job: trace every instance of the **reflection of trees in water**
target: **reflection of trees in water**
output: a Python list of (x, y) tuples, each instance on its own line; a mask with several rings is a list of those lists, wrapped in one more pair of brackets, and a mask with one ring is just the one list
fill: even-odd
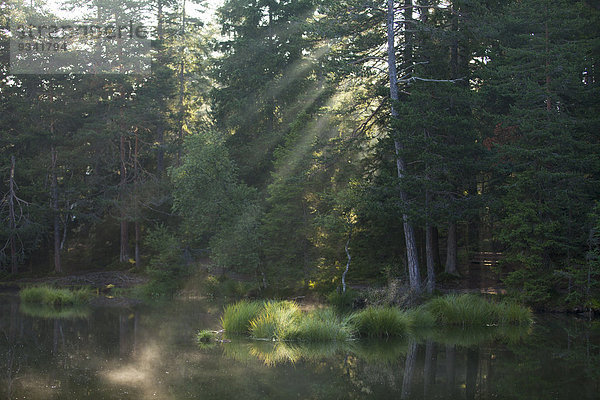
[[(0, 399), (19, 397), (23, 394), (36, 398), (44, 398), (54, 396), (58, 393), (73, 395), (79, 392), (86, 396), (91, 389), (82, 386), (81, 382), (88, 382), (91, 386), (100, 387), (101, 383), (89, 378), (89, 373), (119, 354), (124, 357), (132, 353), (135, 346), (135, 325), (137, 312), (130, 320), (128, 312), (122, 320), (114, 312), (96, 316), (90, 320), (90, 310), (46, 307), (19, 304), (17, 297), (12, 300), (0, 302), (0, 365), (3, 372), (0, 376)], [(118, 351), (114, 351), (116, 343)]]

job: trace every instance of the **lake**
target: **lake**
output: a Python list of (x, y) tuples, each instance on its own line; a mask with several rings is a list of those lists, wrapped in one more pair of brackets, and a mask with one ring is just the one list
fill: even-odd
[(0, 399), (392, 399), (598, 399), (600, 390), (600, 322), (573, 317), (548, 315), (536, 317), (536, 323), (528, 328), (437, 329), (419, 332), (413, 336), (397, 340), (359, 340), (344, 344), (305, 345), (251, 340), (241, 337), (231, 337), (229, 342), (201, 346), (195, 342), (195, 333), (201, 329), (217, 329), (222, 306), (212, 302), (193, 300), (179, 300), (159, 306), (146, 306), (134, 308), (76, 308), (56, 313), (49, 309), (21, 305), (16, 296), (2, 295), (0, 299)]

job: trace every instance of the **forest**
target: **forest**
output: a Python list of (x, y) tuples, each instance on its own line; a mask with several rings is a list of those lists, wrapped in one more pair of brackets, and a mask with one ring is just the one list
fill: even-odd
[(129, 270), (152, 278), (151, 294), (171, 293), (198, 268), (207, 268), (211, 276), (236, 278), (243, 292), (283, 297), (313, 292), (325, 295), (350, 287), (401, 286), (414, 293), (433, 293), (440, 287), (499, 286), (517, 300), (539, 310), (600, 310), (600, 1), (585, 0), (225, 0), (210, 19), (188, 10), (206, 5), (184, 0), (69, 1), (67, 5), (85, 9), (93, 20), (106, 6), (123, 18), (150, 26), (151, 73), (16, 73), (11, 70), (11, 21), (40, 17), (61, 21), (31, 1), (14, 0), (0, 2), (0, 231), (0, 280), (73, 274), (84, 271)]

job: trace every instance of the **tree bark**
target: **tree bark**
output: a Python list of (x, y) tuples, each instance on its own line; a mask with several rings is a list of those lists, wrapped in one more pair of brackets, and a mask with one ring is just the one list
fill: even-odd
[[(392, 102), (391, 111), (392, 120), (398, 120), (398, 113), (394, 105), (399, 99), (395, 50), (394, 15), (394, 0), (387, 0), (387, 21), (388, 69), (390, 84), (390, 98)], [(418, 257), (414, 230), (412, 224), (409, 222), (407, 213), (402, 214), (407, 257), (410, 287), (415, 292), (420, 293), (421, 289), (421, 281), (419, 272)], [(394, 142), (396, 158), (397, 174), (400, 180), (404, 177), (406, 169), (404, 159), (402, 155), (403, 145), (395, 135)], [(404, 206), (407, 202), (407, 193), (402, 189), (400, 189), (400, 199)], [(410, 55), (412, 51), (407, 51), (408, 54), (405, 58), (413, 59)], [(407, 0), (406, 3), (412, 5), (412, 0)]]
[(136, 268), (140, 268), (141, 264), (140, 245), (141, 237), (140, 216), (138, 199), (139, 181), (139, 169), (138, 160), (139, 142), (138, 133), (136, 130), (135, 135), (135, 141), (134, 164), (134, 196), (135, 218), (134, 228), (135, 234), (135, 264)]
[[(159, 116), (159, 120), (156, 127), (157, 131), (157, 141), (158, 145), (157, 156), (157, 174), (159, 177), (163, 175), (164, 171), (164, 127)], [(157, 33), (159, 44), (159, 59), (162, 63), (163, 44), (164, 36), (163, 24), (164, 22), (163, 5), (163, 1), (159, 0), (157, 6)]]
[(120, 256), (119, 258), (120, 262), (127, 262), (129, 259), (128, 228), (127, 217), (124, 204), (125, 200), (125, 195), (126, 177), (127, 171), (125, 161), (125, 138), (123, 133), (120, 138), (120, 155), (121, 163), (120, 174), (121, 172), (120, 181), (121, 218), (120, 225)]
[(457, 275), (457, 244), (456, 223), (453, 222), (449, 224), (447, 242), (447, 251), (445, 268), (445, 272), (449, 274)]
[(16, 223), (15, 206), (14, 202), (16, 197), (15, 188), (14, 178), (15, 174), (15, 166), (16, 162), (14, 156), (11, 156), (11, 168), (9, 182), (9, 194), (8, 198), (9, 216), (10, 235), (9, 238), (10, 243), (11, 265), (11, 274), (18, 274), (18, 268), (16, 252), (16, 242), (15, 238), (16, 234)]
[(435, 269), (436, 269), (440, 268), (442, 264), (441, 264), (439, 241), (439, 232), (437, 226), (432, 226), (432, 232), (431, 230), (432, 240), (432, 244), (434, 263)]
[(433, 227), (429, 223), (426, 227), (426, 253), (427, 275), (427, 286), (426, 284), (427, 293), (431, 294), (435, 289), (435, 260), (434, 253), (436, 250), (434, 246), (433, 235), (434, 237)]
[(52, 145), (51, 150), (51, 196), (52, 200), (53, 222), (54, 252), (54, 270), (57, 274), (62, 272), (61, 257), (60, 253), (61, 245), (60, 222), (58, 199), (58, 184), (56, 168), (57, 160), (57, 151)]
[(181, 42), (179, 77), (179, 127), (178, 138), (177, 161), (177, 166), (181, 165), (181, 154), (183, 142), (183, 134), (185, 122), (184, 97), (185, 81), (185, 52), (184, 54), (185, 45), (184, 41), (186, 36), (185, 32), (186, 18), (186, 0), (183, 0), (182, 9), (182, 15), (181, 36), (182, 44)]
[(348, 271), (351, 260), (351, 256), (349, 252), (349, 244), (351, 239), (351, 235), (352, 233), (350, 231), (347, 241), (345, 245), (345, 252), (347, 256), (347, 262), (346, 267), (342, 275), (342, 292), (345, 293), (346, 289), (346, 283), (345, 278)]

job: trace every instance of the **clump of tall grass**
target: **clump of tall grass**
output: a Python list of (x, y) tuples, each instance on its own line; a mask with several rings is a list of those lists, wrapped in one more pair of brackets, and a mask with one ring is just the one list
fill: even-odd
[(331, 310), (316, 310), (311, 312), (303, 313), (295, 302), (285, 301), (268, 301), (263, 303), (242, 301), (226, 307), (222, 320), (223, 328), (228, 332), (249, 334), (252, 338), (282, 341), (320, 342), (329, 341), (342, 341), (351, 339), (353, 335), (353, 327)]
[(283, 340), (294, 340), (308, 342), (348, 341), (354, 336), (353, 327), (347, 321), (343, 320), (334, 312), (328, 309), (323, 310), (316, 310), (305, 314), (301, 314), (300, 318), (284, 332)]
[(90, 289), (86, 288), (74, 289), (61, 289), (43, 285), (45, 286), (34, 286), (21, 289), (19, 294), (22, 302), (36, 304), (43, 304), (52, 306), (73, 305), (81, 305), (86, 303), (91, 299), (93, 295)]
[(503, 301), (497, 303), (488, 301), (485, 299), (475, 295), (464, 294), (460, 295), (452, 294), (430, 300), (424, 307), (428, 311), (433, 315), (438, 323), (445, 325), (470, 325), (474, 326), (497, 325), (520, 324), (528, 324), (532, 322), (532, 314), (530, 310), (515, 303), (510, 303)]
[(408, 310), (407, 312), (409, 319), (410, 327), (416, 329), (422, 329), (434, 327), (436, 324), (436, 319), (432, 313), (424, 307), (422, 306), (416, 308)]
[(296, 303), (288, 301), (268, 301), (264, 303), (263, 308), (257, 317), (250, 321), (250, 333), (252, 337), (257, 338), (268, 339), (285, 340), (288, 332), (295, 328), (300, 318), (300, 309)]
[(407, 333), (412, 321), (410, 315), (406, 312), (394, 307), (370, 307), (353, 314), (348, 318), (348, 322), (354, 327), (358, 335), (370, 337), (380, 337), (403, 336)]
[(263, 308), (263, 304), (261, 302), (253, 301), (241, 301), (236, 303), (226, 306), (223, 316), (221, 320), (223, 328), (230, 333), (237, 333), (242, 334), (249, 333), (251, 321), (256, 318)]

